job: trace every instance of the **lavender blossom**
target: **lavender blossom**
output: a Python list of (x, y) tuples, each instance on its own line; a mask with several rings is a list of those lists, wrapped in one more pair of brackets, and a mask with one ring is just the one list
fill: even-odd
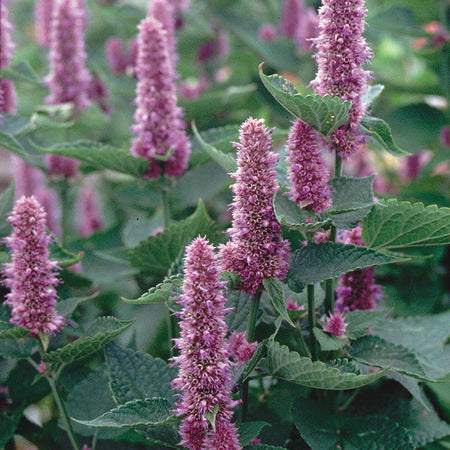
[[(381, 300), (383, 296), (382, 290), (380, 285), (375, 284), (374, 272), (374, 268), (371, 267), (350, 272), (339, 277), (338, 286), (336, 290), (336, 301), (335, 306), (337, 311), (344, 313), (355, 310), (375, 310), (377, 302)], [(346, 230), (341, 231), (338, 237), (339, 241), (347, 244), (364, 245), (361, 235), (361, 225), (350, 231)]]
[(277, 32), (275, 27), (271, 24), (267, 23), (261, 25), (258, 31), (258, 37), (261, 41), (266, 42), (271, 42), (277, 39)]
[(125, 53), (123, 42), (119, 37), (110, 37), (105, 43), (105, 55), (108, 65), (110, 69), (113, 74), (117, 74), (124, 73), (126, 69), (128, 62), (127, 57)]
[(50, 72), (48, 79), (50, 94), (46, 99), (46, 103), (55, 105), (72, 101), (75, 110), (80, 110), (89, 107), (88, 92), (90, 75), (85, 67), (86, 55), (84, 48), (84, 37), (83, 28), (86, 14), (78, 0), (57, 0), (54, 6), (50, 30), (50, 47), (49, 58)]
[(5, 240), (12, 251), (12, 262), (5, 264), (4, 273), (4, 284), (11, 289), (6, 296), (6, 303), (13, 308), (11, 322), (29, 330), (31, 336), (35, 336), (39, 333), (54, 334), (64, 326), (64, 318), (57, 315), (55, 308), (56, 300), (56, 293), (55, 286), (59, 283), (56, 275), (57, 263), (49, 260), (49, 253), (48, 246), (52, 238), (45, 233), (46, 221), (46, 213), (37, 200), (33, 197), (23, 197), (16, 202), (14, 209), (7, 220), (14, 228), (12, 235)]
[(61, 177), (68, 178), (72, 178), (77, 177), (78, 173), (77, 167), (81, 163), (74, 159), (67, 157), (59, 155), (47, 154), (46, 157), (47, 167), (47, 171), (49, 175), (55, 175)]
[(280, 30), (282, 35), (288, 38), (295, 39), (296, 37), (300, 22), (302, 17), (304, 13), (305, 5), (303, 0), (285, 0), (283, 5), (280, 26)]
[(8, 11), (4, 0), (0, 5), (0, 69), (6, 68), (10, 63), (15, 46), (11, 38), (11, 34), (14, 28), (12, 24), (8, 21)]
[[(240, 449), (235, 426), (230, 422), (233, 413), (232, 410), (238, 402), (231, 400), (231, 376), (228, 349), (225, 339), (227, 332), (225, 320), (225, 300), (222, 290), (225, 283), (220, 281), (220, 274), (213, 246), (208, 244), (205, 238), (198, 237), (186, 248), (185, 269), (185, 278), (182, 288), (182, 293), (178, 301), (184, 309), (177, 315), (182, 319), (180, 325), (181, 331), (180, 338), (175, 340), (176, 347), (180, 350), (180, 356), (172, 358), (179, 367), (179, 375), (172, 383), (172, 387), (184, 392), (175, 412), (179, 415), (185, 415), (180, 430), (182, 438), (181, 445), (193, 450), (226, 448), (231, 450)], [(216, 412), (215, 431), (205, 416), (207, 412)]]
[(288, 147), (289, 155), (286, 160), (290, 165), (288, 171), (289, 171), (290, 193), (293, 200), (302, 208), (310, 206), (318, 213), (322, 211), (331, 205), (331, 193), (327, 183), (329, 176), (325, 161), (322, 156), (315, 131), (308, 125), (298, 119), (294, 123), (290, 131), (288, 142)]
[(222, 260), (222, 270), (233, 271), (239, 274), (242, 280), (240, 289), (249, 294), (255, 294), (264, 278), (277, 277), (282, 280), (287, 272), (289, 264), (289, 242), (281, 238), (281, 227), (275, 216), (273, 208), (273, 195), (279, 188), (276, 179), (275, 165), (278, 157), (270, 150), (272, 142), (270, 135), (271, 131), (267, 131), (263, 119), (258, 120), (249, 117), (242, 125), (240, 129), (240, 143), (233, 144), (238, 150), (238, 171), (231, 176), (237, 181), (231, 188), (235, 196), (232, 205), (232, 227), (227, 231), (232, 240), (221, 247), (220, 253)]
[(17, 103), (17, 99), (15, 90), (14, 85), (12, 81), (8, 79), (2, 79), (0, 74), (0, 116), (1, 118), (1, 113), (16, 114)]
[(79, 194), (78, 200), (76, 205), (78, 222), (78, 230), (81, 236), (86, 237), (90, 236), (93, 233), (98, 230), (103, 226), (103, 221), (101, 212), (100, 203), (97, 193), (92, 187), (88, 186), (83, 188)]
[(333, 314), (329, 313), (331, 314), (327, 317), (326, 323), (322, 330), (329, 333), (335, 337), (343, 339), (347, 337), (345, 334), (346, 328), (348, 324), (346, 323), (344, 318), (341, 313), (338, 311)]
[(35, 5), (34, 11), (35, 21), (34, 28), (36, 41), (41, 45), (45, 47), (49, 47), (50, 43), (50, 28), (51, 24), (52, 12), (55, 0), (36, 0)]
[[(182, 109), (176, 105), (177, 101), (172, 60), (168, 52), (167, 34), (160, 22), (151, 16), (144, 19), (139, 25), (138, 46), (139, 50), (136, 71), (138, 80), (136, 102), (137, 107), (134, 117), (133, 133), (137, 135), (131, 146), (131, 153), (136, 156), (141, 156), (150, 160), (147, 177), (157, 177), (163, 172), (168, 175), (176, 177), (181, 175), (186, 168), (190, 152), (190, 144), (185, 131), (182, 119)], [(160, 161), (152, 157), (155, 155), (164, 156), (173, 148), (173, 152), (167, 161)]]
[(255, 352), (258, 346), (258, 342), (249, 343), (246, 338), (246, 332), (241, 332), (233, 331), (229, 339), (229, 351), (233, 359), (239, 363), (242, 364), (249, 360)]
[(353, 154), (364, 140), (359, 128), (359, 124), (367, 109), (367, 105), (361, 101), (367, 87), (367, 82), (371, 77), (371, 73), (362, 69), (363, 64), (372, 59), (373, 55), (365, 40), (362, 36), (364, 30), (367, 11), (364, 6), (364, 0), (323, 0), (323, 4), (319, 10), (319, 37), (314, 41), (318, 52), (315, 56), (318, 69), (316, 77), (311, 83), (319, 95), (337, 96), (344, 100), (352, 101), (352, 106), (350, 110), (350, 121), (330, 135), (330, 139), (337, 148), (339, 156), (347, 158)]

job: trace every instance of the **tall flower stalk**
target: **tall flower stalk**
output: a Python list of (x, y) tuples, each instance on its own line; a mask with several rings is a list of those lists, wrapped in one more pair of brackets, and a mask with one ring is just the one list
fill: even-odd
[[(186, 248), (185, 269), (185, 277), (179, 302), (183, 308), (178, 315), (181, 319), (180, 325), (181, 333), (180, 338), (175, 339), (176, 346), (180, 351), (180, 355), (171, 359), (180, 366), (178, 377), (172, 383), (173, 387), (182, 391), (181, 400), (176, 410), (177, 414), (185, 416), (180, 429), (182, 440), (181, 444), (191, 450), (216, 449), (240, 449), (236, 428), (231, 422), (232, 410), (237, 403), (231, 399), (231, 377), (228, 346), (225, 341), (227, 330), (225, 319), (226, 310), (225, 305), (226, 300), (223, 294), (224, 283), (220, 281), (220, 274), (213, 246), (208, 244), (207, 239), (199, 237)], [(215, 422), (213, 427), (208, 419), (208, 415), (215, 415)]]

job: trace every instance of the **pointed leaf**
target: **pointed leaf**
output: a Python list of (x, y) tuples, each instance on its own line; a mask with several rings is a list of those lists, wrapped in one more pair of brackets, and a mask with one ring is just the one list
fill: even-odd
[(263, 278), (263, 284), (265, 289), (269, 296), (274, 311), (291, 325), (294, 327), (296, 327), (290, 318), (286, 308), (286, 304), (284, 296), (283, 286), (280, 280), (276, 277), (269, 278)]
[(78, 263), (83, 258), (84, 254), (82, 251), (77, 254), (75, 254), (67, 250), (60, 246), (57, 242), (54, 241), (49, 244), (50, 255), (50, 259), (58, 262), (58, 266), (62, 269), (67, 268), (73, 265)]
[(142, 177), (146, 173), (149, 162), (147, 159), (140, 157), (135, 157), (126, 150), (119, 149), (103, 143), (83, 140), (61, 143), (45, 148), (33, 144), (35, 148), (41, 152), (69, 157), (80, 160), (100, 169), (108, 169), (138, 177)]
[(2, 77), (10, 79), (14, 81), (24, 81), (33, 84), (41, 85), (41, 79), (26, 60), (19, 61), (21, 62), (14, 63), (7, 68), (2, 69)]
[(75, 341), (63, 347), (45, 354), (41, 357), (44, 362), (58, 362), (68, 364), (74, 361), (88, 356), (100, 350), (108, 343), (133, 324), (136, 320), (126, 321), (122, 321), (114, 317), (100, 317), (94, 322), (88, 330), (86, 336)]
[(358, 246), (351, 244), (346, 245), (342, 243), (327, 242), (318, 244), (313, 243), (303, 247), (295, 251), (291, 258), (290, 268), (288, 274), (288, 284), (292, 283), (294, 286), (300, 284), (310, 284), (336, 277), (354, 270), (380, 265), (398, 262), (404, 262), (410, 258), (397, 255), (384, 253), (375, 251), (362, 246)]
[(246, 330), (248, 319), (250, 312), (251, 296), (239, 290), (229, 291), (225, 293), (227, 299), (226, 308), (232, 308), (232, 311), (228, 312), (225, 318), (228, 328), (230, 332), (235, 331), (242, 332)]
[(71, 316), (72, 314), (80, 304), (84, 302), (96, 298), (99, 292), (92, 294), (94, 295), (83, 297), (74, 297), (70, 298), (60, 301), (56, 304), (56, 309), (59, 314), (66, 318)]
[(238, 424), (238, 428), (239, 442), (242, 448), (249, 445), (253, 440), (257, 438), (262, 429), (266, 426), (270, 426), (270, 424), (266, 422), (262, 421), (256, 422), (243, 422)]
[(162, 283), (161, 283), (149, 289), (149, 291), (136, 299), (127, 299), (122, 296), (122, 300), (128, 303), (137, 304), (159, 303), (163, 303), (169, 301), (173, 291), (173, 287), (180, 287), (182, 284), (183, 275), (178, 274), (165, 279)]
[(340, 98), (327, 95), (323, 97), (319, 95), (310, 95), (304, 96), (298, 93), (294, 86), (284, 78), (276, 74), (267, 76), (262, 72), (262, 63), (259, 68), (259, 74), (264, 85), (274, 97), (284, 108), (323, 135), (327, 136), (349, 121), (349, 111), (352, 103), (348, 101), (343, 102)]
[(316, 327), (313, 330), (314, 335), (319, 343), (321, 351), (335, 351), (340, 349), (344, 347), (346, 343), (346, 339), (337, 338), (331, 335), (327, 334), (320, 329)]
[(450, 208), (443, 207), (439, 208), (435, 205), (425, 207), (422, 203), (399, 202), (395, 199), (382, 200), (375, 204), (369, 215), (365, 217), (362, 223), (362, 238), (367, 246), (376, 249), (384, 248), (388, 249), (419, 246), (441, 245), (450, 243)]
[(360, 126), (364, 133), (369, 135), (376, 141), (386, 150), (393, 155), (399, 157), (412, 154), (401, 149), (394, 143), (389, 125), (383, 120), (379, 118), (373, 117), (366, 114), (361, 121)]
[(357, 339), (367, 334), (368, 330), (379, 322), (384, 318), (385, 314), (384, 312), (372, 311), (351, 311), (345, 314), (345, 320), (347, 324), (346, 335), (351, 339)]
[(23, 408), (20, 408), (14, 412), (11, 416), (5, 413), (0, 414), (0, 448), (4, 448), (9, 440), (13, 437), (16, 430), (22, 417), (23, 413)]
[(13, 326), (9, 324), (10, 323), (4, 321), (0, 321), (0, 339), (18, 339), (26, 337), (30, 334), (30, 331), (21, 327), (17, 326)]
[(16, 138), (11, 135), (4, 132), (0, 131), (0, 147), (4, 148), (11, 151), (20, 156), (25, 157), (27, 156), (27, 153), (23, 147), (17, 140)]
[(358, 375), (354, 373), (345, 372), (333, 367), (328, 367), (323, 362), (317, 361), (313, 362), (310, 358), (302, 357), (297, 353), (289, 350), (287, 346), (281, 346), (278, 342), (272, 341), (268, 341), (266, 345), (268, 350), (267, 359), (268, 373), (276, 377), (305, 386), (319, 389), (340, 390), (351, 389), (369, 384), (382, 377), (389, 368), (386, 368), (378, 372), (365, 375)]
[(378, 84), (374, 85), (368, 86), (366, 91), (363, 96), (362, 101), (362, 103), (370, 104), (374, 102), (382, 92), (384, 89), (384, 85)]
[(1, 193), (0, 198), (0, 239), (6, 237), (12, 232), (12, 228), (7, 219), (11, 212), (14, 206), (14, 202), (15, 188), (14, 183), (11, 183), (5, 191)]
[(26, 359), (31, 356), (32, 353), (36, 346), (36, 341), (32, 338), (25, 337), (25, 338), (11, 340), (7, 339), (3, 340), (0, 340), (0, 356), (6, 359)]
[(163, 425), (180, 421), (181, 420), (170, 411), (174, 407), (170, 402), (163, 398), (157, 397), (145, 399), (139, 399), (125, 403), (111, 410), (92, 420), (82, 420), (74, 419), (75, 421), (87, 426), (100, 427), (125, 428), (150, 427)]

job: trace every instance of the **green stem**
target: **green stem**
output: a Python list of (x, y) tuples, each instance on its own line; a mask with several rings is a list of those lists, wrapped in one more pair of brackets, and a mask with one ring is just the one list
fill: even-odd
[[(253, 342), (255, 338), (255, 334), (256, 324), (260, 301), (262, 291), (258, 291), (251, 299), (250, 314), (248, 321), (246, 333), (246, 338), (248, 342)], [(241, 397), (242, 401), (241, 408), (241, 422), (246, 422), (248, 413), (248, 402), (249, 384), (249, 380), (245, 380), (241, 387)]]
[(302, 355), (303, 356), (311, 357), (311, 353), (306, 343), (302, 334), (302, 331), (296, 327), (294, 331), (294, 337)]
[(60, 414), (67, 431), (69, 439), (71, 443), (74, 450), (79, 450), (78, 444), (75, 438), (75, 436), (65, 405), (61, 397), (57, 387), (55, 381), (52, 376), (48, 376), (47, 380), (51, 388), (53, 396), (57, 405)]
[(62, 214), (61, 222), (62, 230), (62, 243), (63, 247), (66, 247), (68, 243), (68, 238), (71, 233), (71, 218), (73, 213), (72, 208), (69, 201), (69, 183), (67, 179), (60, 180), (59, 191), (61, 204)]
[(93, 436), (91, 444), (91, 450), (95, 450), (96, 448), (98, 436), (98, 430), (96, 430)]
[(170, 224), (170, 210), (169, 195), (169, 191), (168, 187), (163, 186), (161, 193), (161, 199), (162, 207), (164, 222), (164, 229), (168, 228)]
[(310, 342), (312, 358), (313, 362), (318, 360), (318, 354), (317, 343), (314, 335), (313, 330), (316, 324), (315, 317), (314, 294), (314, 284), (308, 284), (307, 287), (308, 316), (309, 329), (310, 337)]

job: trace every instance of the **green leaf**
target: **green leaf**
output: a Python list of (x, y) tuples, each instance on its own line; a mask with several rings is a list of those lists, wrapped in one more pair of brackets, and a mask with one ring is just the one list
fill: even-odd
[(23, 147), (17, 140), (16, 138), (9, 134), (0, 131), (0, 147), (7, 149), (22, 157), (26, 157), (27, 153)]
[(425, 246), (446, 244), (450, 243), (450, 208), (439, 208), (435, 205), (425, 207), (422, 203), (399, 202), (395, 199), (382, 200), (375, 204), (371, 212), (362, 222), (362, 238), (367, 246), (376, 249), (383, 248), (388, 249), (418, 246)]
[(219, 410), (219, 404), (215, 404), (213, 410), (213, 412), (207, 411), (206, 410), (204, 415), (210, 424), (214, 432), (216, 431), (216, 424), (215, 426), (216, 418), (217, 414)]
[(66, 318), (71, 316), (72, 314), (80, 304), (84, 302), (96, 298), (99, 292), (92, 294), (94, 295), (83, 297), (72, 297), (58, 302), (55, 307), (57, 312), (61, 315)]
[(0, 356), (6, 359), (26, 359), (31, 356), (32, 353), (36, 346), (36, 342), (34, 338), (24, 338), (12, 340), (7, 339), (3, 340), (0, 340)]
[(248, 319), (250, 312), (251, 296), (239, 290), (234, 290), (226, 292), (227, 303), (226, 304), (226, 308), (232, 308), (232, 310), (226, 314), (225, 321), (226, 319), (227, 326), (230, 332), (235, 331), (242, 332), (246, 330)]
[(142, 177), (146, 173), (149, 162), (147, 159), (140, 157), (135, 157), (128, 151), (116, 148), (103, 143), (83, 140), (61, 143), (45, 148), (33, 144), (34, 147), (41, 152), (64, 156), (74, 158), (101, 169), (108, 169), (138, 177)]
[(406, 261), (410, 258), (397, 255), (378, 252), (368, 248), (351, 244), (346, 245), (342, 243), (327, 242), (318, 244), (313, 243), (296, 250), (291, 258), (290, 268), (288, 274), (288, 283), (294, 286), (299, 284), (310, 284), (336, 277), (343, 274), (356, 270), (379, 265)]
[(329, 218), (319, 222), (311, 222), (307, 223), (308, 215), (293, 201), (286, 195), (276, 192), (273, 200), (274, 211), (278, 221), (282, 224), (294, 229), (304, 232), (311, 231), (315, 231), (329, 228), (333, 221)]
[(298, 398), (294, 404), (291, 411), (294, 423), (302, 437), (313, 450), (335, 449), (356, 450), (393, 450), (411, 450), (415, 449), (406, 430), (397, 423), (392, 421), (385, 417), (373, 416), (338, 418), (317, 402), (307, 398)]
[(386, 368), (378, 372), (365, 375), (358, 375), (354, 373), (345, 372), (333, 367), (328, 367), (323, 362), (317, 361), (313, 362), (310, 358), (302, 357), (297, 353), (289, 350), (287, 346), (281, 346), (278, 342), (272, 341), (268, 341), (266, 345), (268, 350), (267, 361), (268, 373), (276, 377), (305, 386), (318, 389), (339, 390), (351, 389), (369, 384), (382, 377), (389, 368)]
[(23, 412), (23, 408), (19, 408), (10, 416), (6, 414), (0, 414), (0, 448), (5, 448), (6, 443), (13, 437), (16, 430), (22, 417)]
[(79, 262), (83, 258), (84, 254), (83, 252), (79, 252), (77, 255), (67, 250), (60, 246), (57, 242), (54, 241), (49, 244), (50, 256), (51, 260), (58, 262), (58, 266), (62, 269), (67, 268)]
[(5, 191), (1, 193), (0, 198), (0, 239), (1, 239), (7, 236), (11, 233), (12, 229), (11, 225), (6, 221), (11, 212), (14, 206), (15, 185), (12, 182)]
[(389, 125), (383, 120), (379, 118), (373, 117), (366, 114), (361, 121), (360, 126), (364, 133), (369, 135), (385, 149), (390, 153), (395, 156), (399, 157), (412, 154), (401, 149), (394, 143)]
[(339, 97), (333, 97), (326, 95), (323, 97), (319, 95), (310, 95), (304, 96), (298, 93), (294, 86), (284, 78), (276, 74), (267, 76), (262, 72), (262, 63), (259, 68), (259, 74), (264, 85), (277, 101), (288, 111), (316, 130), (325, 137), (332, 133), (349, 121), (349, 111), (352, 103), (348, 101), (343, 102)]
[(182, 284), (183, 274), (178, 274), (165, 279), (162, 283), (161, 283), (151, 288), (143, 295), (136, 299), (127, 299), (122, 296), (122, 300), (128, 303), (137, 304), (159, 303), (163, 303), (169, 301), (173, 291), (173, 287), (180, 287)]
[(122, 321), (112, 316), (110, 317), (100, 317), (93, 323), (87, 331), (87, 336), (79, 339), (56, 350), (44, 354), (41, 359), (45, 362), (58, 362), (68, 364), (76, 360), (84, 358), (98, 351), (133, 324), (136, 320)]
[(270, 426), (270, 424), (266, 422), (262, 421), (258, 421), (256, 422), (242, 422), (238, 424), (238, 428), (239, 442), (242, 448), (249, 445), (253, 440), (257, 438), (262, 429), (266, 426)]
[(345, 322), (347, 323), (346, 334), (348, 338), (353, 339), (357, 339), (364, 336), (367, 332), (370, 327), (372, 327), (379, 322), (384, 318), (385, 314), (384, 312), (372, 311), (351, 311), (345, 314)]
[(374, 102), (382, 92), (384, 89), (384, 85), (378, 84), (374, 85), (368, 86), (366, 91), (363, 96), (362, 101), (362, 103), (370, 104)]
[(239, 369), (233, 374), (233, 379), (236, 384), (239, 384), (245, 381), (249, 377), (260, 361), (264, 358), (266, 354), (266, 350), (265, 341), (261, 343), (260, 342), (255, 352), (249, 360), (239, 367)]
[(288, 312), (286, 308), (286, 304), (284, 296), (283, 286), (280, 280), (276, 277), (269, 278), (263, 278), (263, 284), (265, 289), (268, 294), (273, 308), (275, 312), (279, 315), (291, 325), (295, 327), (294, 323), (292, 321), (289, 316)]
[(164, 398), (156, 397), (155, 398), (139, 399), (125, 403), (111, 410), (92, 420), (74, 420), (84, 425), (96, 427), (131, 428), (157, 426), (163, 425), (180, 421), (180, 419), (170, 412), (173, 407), (172, 403)]
[(364, 336), (353, 342), (351, 347), (347, 352), (351, 357), (358, 361), (371, 366), (380, 367), (385, 367), (392, 363), (392, 370), (426, 381), (430, 381), (427, 377), (424, 369), (418, 359), (416, 355), (407, 348), (403, 346), (389, 342), (377, 336)]
[(313, 330), (314, 335), (319, 343), (321, 351), (335, 351), (340, 349), (344, 347), (347, 341), (344, 339), (337, 338), (328, 334), (327, 334), (320, 329), (316, 327)]
[(210, 144), (204, 141), (198, 131), (194, 123), (193, 122), (192, 127), (193, 131), (196, 138), (199, 142), (203, 151), (205, 152), (218, 164), (228, 173), (233, 173), (237, 171), (237, 166), (236, 159), (232, 155), (224, 153), (219, 150)]
[(41, 85), (42, 83), (40, 78), (26, 60), (21, 61), (10, 65), (8, 68), (2, 69), (2, 77), (10, 79), (14, 81), (24, 81), (33, 84)]
[(156, 275), (165, 275), (168, 271), (175, 260), (182, 254), (185, 246), (189, 244), (192, 239), (198, 236), (206, 236), (214, 241), (216, 234), (216, 227), (214, 222), (207, 214), (203, 201), (200, 200), (195, 212), (185, 220), (180, 221), (154, 236), (150, 236), (147, 240), (143, 241), (136, 247), (129, 250), (129, 259), (132, 265), (141, 269), (141, 270), (151, 272)]
[(30, 331), (21, 327), (17, 326), (13, 326), (9, 324), (10, 323), (4, 321), (0, 321), (0, 339), (18, 339), (26, 337), (30, 334)]
[(331, 186), (332, 200), (332, 206), (318, 215), (323, 220), (330, 219), (335, 227), (350, 230), (357, 226), (359, 221), (363, 219), (370, 212), (373, 205), (373, 193), (372, 186), (375, 175), (361, 178), (343, 177), (332, 178), (329, 182)]

